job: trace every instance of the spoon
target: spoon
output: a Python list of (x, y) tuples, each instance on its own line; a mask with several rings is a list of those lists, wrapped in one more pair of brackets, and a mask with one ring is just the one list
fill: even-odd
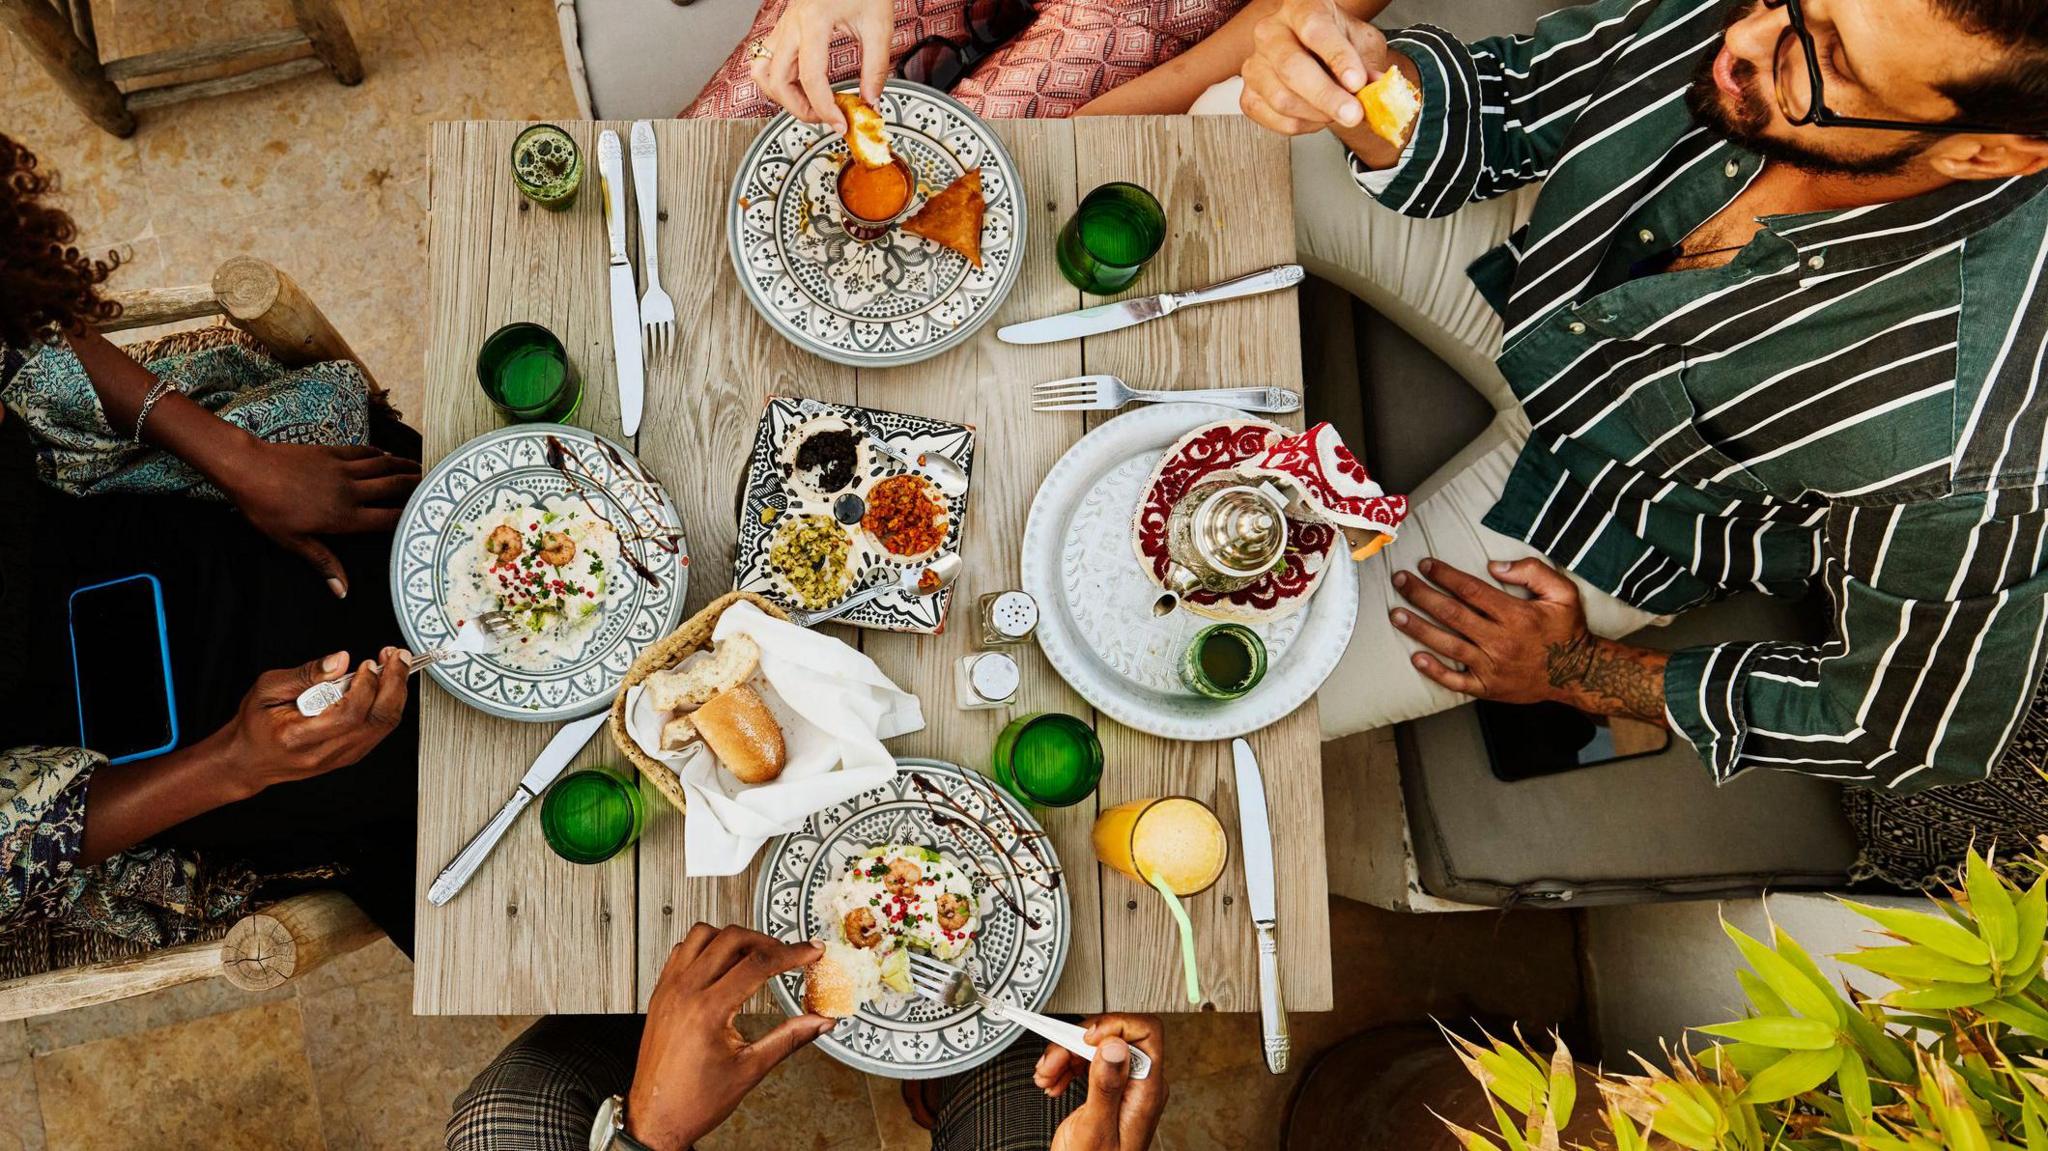
[(890, 592), (898, 592), (923, 597), (935, 595), (954, 583), (964, 565), (959, 555), (954, 553), (938, 557), (925, 566), (903, 569), (894, 580), (881, 583), (855, 593), (835, 605), (813, 611), (794, 611), (789, 614), (790, 621), (800, 627), (808, 628), (845, 614)]

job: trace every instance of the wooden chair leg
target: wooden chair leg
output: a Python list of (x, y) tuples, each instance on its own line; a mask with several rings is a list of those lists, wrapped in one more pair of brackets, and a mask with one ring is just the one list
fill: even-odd
[(316, 54), (326, 65), (340, 83), (350, 86), (360, 83), (364, 75), (362, 63), (350, 30), (332, 0), (293, 0), (291, 5), (298, 23), (307, 35)]
[(358, 366), (375, 397), (385, 395), (368, 369), (314, 303), (288, 276), (267, 262), (246, 256), (235, 257), (222, 264), (216, 271), (212, 284), (215, 297), (230, 320), (252, 334), (286, 365), (332, 360), (349, 360)]
[(351, 899), (336, 891), (321, 891), (293, 897), (239, 919), (219, 946), (220, 971), (230, 984), (247, 991), (269, 990), (371, 942), (381, 934)]
[(119, 138), (131, 136), (137, 124), (118, 88), (107, 78), (95, 51), (82, 42), (68, 21), (44, 0), (0, 0), (0, 26), (11, 32), (82, 112), (98, 126)]

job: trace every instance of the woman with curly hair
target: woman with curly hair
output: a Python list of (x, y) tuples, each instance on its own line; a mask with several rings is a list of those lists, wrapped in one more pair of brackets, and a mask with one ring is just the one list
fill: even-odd
[[(411, 942), (416, 726), (383, 573), (398, 511), (418, 480), (417, 438), (371, 400), (365, 380), (351, 363), (285, 369), (232, 327), (179, 334), (123, 351), (93, 329), (119, 314), (103, 287), (118, 262), (79, 251), (74, 222), (50, 200), (54, 182), (26, 147), (0, 134), (0, 513), (12, 544), (0, 548), (0, 610), (16, 645), (0, 663), (0, 933), (32, 920), (164, 946), (249, 907), (307, 886), (340, 886), (405, 948)], [(159, 582), (178, 744), (166, 753), (110, 763), (78, 701), (76, 658), (134, 670), (135, 692), (163, 695), (159, 636), (134, 635), (132, 651), (73, 653), (68, 615), (73, 591), (138, 574)], [(344, 701), (316, 718), (299, 715), (293, 700), (308, 685), (350, 674), (350, 650), (378, 655), (357, 665)]]

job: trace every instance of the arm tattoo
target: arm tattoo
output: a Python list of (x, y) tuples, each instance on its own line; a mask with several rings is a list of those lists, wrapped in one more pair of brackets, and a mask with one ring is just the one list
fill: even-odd
[(1549, 685), (1560, 691), (1571, 705), (1595, 714), (1625, 716), (1662, 726), (1665, 722), (1663, 682), (1667, 653), (1630, 647), (1582, 633), (1570, 642), (1546, 646), (1545, 670)]

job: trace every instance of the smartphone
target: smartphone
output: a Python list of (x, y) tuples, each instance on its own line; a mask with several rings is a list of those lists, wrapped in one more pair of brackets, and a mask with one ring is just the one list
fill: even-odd
[(1494, 776), (1504, 782), (1514, 782), (1659, 753), (1669, 747), (1670, 732), (1659, 726), (1619, 717), (1595, 717), (1559, 703), (1508, 704), (1482, 700), (1474, 705)]
[(69, 624), (81, 746), (100, 752), (116, 764), (161, 754), (177, 747), (178, 729), (162, 588), (156, 576), (140, 574), (76, 589), (69, 598)]

